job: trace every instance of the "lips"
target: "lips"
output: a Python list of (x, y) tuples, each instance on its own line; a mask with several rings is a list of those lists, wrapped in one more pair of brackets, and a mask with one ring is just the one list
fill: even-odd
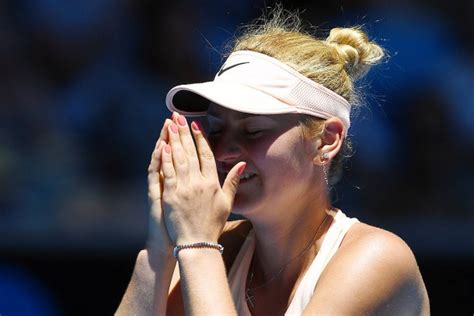
[(248, 180), (256, 176), (256, 174), (254, 173), (244, 172), (244, 173), (240, 175), (240, 180), (241, 182), (244, 181)]
[[(240, 176), (240, 183), (245, 182), (250, 180), (256, 176), (256, 173), (252, 172), (244, 171)], [(226, 171), (219, 171), (219, 175), (222, 180), (226, 179), (228, 172)]]

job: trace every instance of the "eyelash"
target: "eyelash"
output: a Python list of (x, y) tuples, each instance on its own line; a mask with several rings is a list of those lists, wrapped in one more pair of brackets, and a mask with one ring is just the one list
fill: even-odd
[(256, 130), (254, 131), (246, 131), (245, 133), (248, 135), (252, 136), (256, 136), (262, 132), (264, 131), (260, 130)]
[[(264, 131), (262, 130), (253, 130), (251, 131), (245, 131), (245, 134), (248, 136), (258, 136)], [(220, 134), (221, 134), (222, 130), (220, 129), (216, 129), (214, 130), (210, 130), (209, 132), (209, 136), (216, 136)]]

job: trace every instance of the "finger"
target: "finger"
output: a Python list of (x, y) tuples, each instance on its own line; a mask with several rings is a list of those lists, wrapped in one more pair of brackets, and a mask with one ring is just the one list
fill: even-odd
[(149, 176), (153, 176), (159, 173), (160, 169), (161, 161), (162, 150), (164, 145), (166, 144), (164, 141), (160, 140), (157, 143), (157, 145), (152, 153), (152, 156), (151, 161), (148, 168), (148, 172)]
[(161, 199), (162, 191), (160, 168), (161, 164), (161, 160), (162, 150), (165, 143), (160, 140), (157, 148), (153, 151), (152, 158), (148, 170), (148, 194), (150, 199), (154, 201)]
[(171, 156), (177, 178), (188, 179), (188, 163), (185, 151), (184, 150), (181, 141), (178, 127), (175, 123), (171, 123), (168, 128), (169, 138), (169, 144), (171, 147)]
[(160, 141), (169, 142), (168, 128), (169, 126), (172, 122), (171, 120), (167, 118), (164, 123), (162, 129), (161, 129), (159, 138), (156, 144), (155, 148), (159, 146)]
[(148, 170), (148, 173), (159, 170), (159, 165), (161, 158), (161, 150), (163, 145), (167, 142), (168, 142), (168, 126), (173, 122), (169, 119), (166, 119), (164, 123), (158, 139), (155, 145), (155, 147), (152, 153)]
[(162, 164), (161, 168), (163, 173), (164, 181), (164, 190), (173, 190), (176, 184), (176, 174), (175, 169), (173, 164), (172, 151), (171, 146), (167, 144), (166, 143), (163, 147), (162, 152)]
[(155, 147), (152, 153), (151, 161), (153, 160), (153, 156), (160, 145), (162, 140), (163, 141), (166, 142), (165, 143), (169, 141), (168, 138), (169, 138), (168, 133), (168, 126), (173, 122), (169, 119), (166, 119), (160, 132), (160, 135), (157, 141), (156, 142)]
[(168, 133), (168, 126), (173, 122), (169, 119), (166, 119), (161, 130), (160, 135), (157, 141), (154, 149), (152, 153), (150, 163), (148, 167), (148, 194), (151, 199), (156, 202), (156, 201), (161, 199), (163, 187), (162, 183), (163, 175), (161, 170), (163, 145), (165, 145), (169, 138)]
[(178, 114), (177, 119), (176, 119), (180, 137), (181, 143), (187, 158), (188, 165), (190, 172), (200, 172), (199, 160), (198, 158), (195, 144), (185, 117)]
[(217, 170), (215, 161), (214, 156), (212, 152), (206, 139), (205, 139), (201, 125), (194, 120), (191, 125), (194, 138), (196, 142), (196, 146), (198, 154), (201, 170), (202, 175), (206, 177), (213, 177), (217, 178)]
[(171, 118), (173, 122), (177, 124), (177, 118), (179, 114), (178, 112), (174, 111), (173, 110)]
[(240, 182), (240, 176), (243, 172), (245, 170), (246, 164), (245, 162), (240, 162), (234, 166), (229, 172), (224, 182), (223, 187), (223, 191), (229, 199), (231, 201), (233, 201), (238, 188), (238, 186)]

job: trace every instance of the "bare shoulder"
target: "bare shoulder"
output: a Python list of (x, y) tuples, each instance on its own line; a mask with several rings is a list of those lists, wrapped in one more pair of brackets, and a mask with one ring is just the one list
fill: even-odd
[(355, 223), (346, 235), (342, 244), (323, 272), (316, 287), (314, 295), (308, 307), (308, 312), (321, 312), (329, 314), (350, 314), (417, 315), (429, 315), (429, 302), (425, 286), (414, 255), (409, 246), (398, 236), (388, 231), (362, 223)]

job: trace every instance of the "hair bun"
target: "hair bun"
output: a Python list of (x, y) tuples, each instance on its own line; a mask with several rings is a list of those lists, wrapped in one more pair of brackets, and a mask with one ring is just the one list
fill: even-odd
[(368, 35), (359, 28), (361, 27), (353, 27), (349, 28), (333, 28), (325, 41), (330, 45), (335, 47), (343, 63), (345, 69), (349, 76), (355, 80), (362, 78), (370, 69), (370, 67), (379, 63), (384, 56), (384, 50), (376, 43), (369, 41)]

